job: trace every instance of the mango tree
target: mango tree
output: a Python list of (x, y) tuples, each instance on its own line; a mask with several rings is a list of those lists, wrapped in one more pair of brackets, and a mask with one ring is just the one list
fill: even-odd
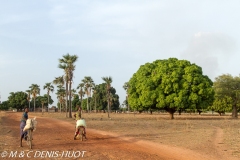
[(129, 85), (128, 92), (129, 98), (128, 100), (131, 108), (139, 110), (148, 110), (157, 108), (166, 110), (170, 114), (170, 118), (173, 119), (174, 117), (174, 113), (178, 110), (192, 109), (201, 111), (205, 109), (210, 105), (212, 105), (214, 98), (213, 82), (205, 75), (203, 75), (202, 68), (185, 60), (179, 60), (176, 58), (170, 58), (163, 60), (157, 60), (152, 63), (147, 63), (144, 65), (140, 66), (139, 70), (135, 73), (129, 81)]

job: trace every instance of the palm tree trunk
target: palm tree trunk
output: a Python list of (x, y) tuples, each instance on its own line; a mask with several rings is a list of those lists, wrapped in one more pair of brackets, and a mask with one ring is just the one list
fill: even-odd
[[(90, 111), (89, 112), (91, 113), (91, 103), (89, 103), (89, 109)], [(90, 98), (91, 96), (91, 87), (90, 89)]]
[(48, 102), (47, 113), (49, 110), (49, 92), (48, 95)]
[(69, 87), (69, 92), (70, 90), (69, 95), (69, 118), (72, 118), (72, 110), (71, 97), (71, 82), (70, 80)]
[(88, 94), (87, 96), (87, 111), (89, 114), (89, 109), (88, 98)]
[(30, 110), (30, 100), (29, 102), (29, 112)]
[(128, 95), (127, 97), (127, 103), (128, 107), (127, 105), (128, 109), (128, 114), (129, 112), (129, 106), (128, 99)]
[(66, 81), (66, 98), (65, 96), (66, 100), (65, 104), (66, 102), (65, 106), (66, 104), (65, 108), (67, 109), (65, 109), (66, 113), (66, 117), (69, 117), (67, 115), (68, 101), (68, 83)]
[(81, 94), (81, 108), (82, 106), (82, 98), (83, 96)]
[(35, 100), (36, 98), (34, 96), (34, 113), (35, 111)]
[(60, 102), (60, 114), (61, 112), (62, 104)]
[(110, 118), (110, 114), (109, 116), (110, 112), (110, 105), (109, 107), (110, 103), (110, 99), (109, 96), (110, 98), (109, 92), (108, 90), (108, 118)]
[(97, 113), (96, 106), (96, 95), (95, 98), (95, 113)]
[(42, 116), (43, 114), (43, 103), (42, 105)]

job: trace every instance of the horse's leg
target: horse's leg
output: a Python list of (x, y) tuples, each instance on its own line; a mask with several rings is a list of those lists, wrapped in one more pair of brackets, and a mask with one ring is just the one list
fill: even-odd
[(21, 135), (20, 140), (20, 147), (22, 147), (22, 141), (23, 137)]

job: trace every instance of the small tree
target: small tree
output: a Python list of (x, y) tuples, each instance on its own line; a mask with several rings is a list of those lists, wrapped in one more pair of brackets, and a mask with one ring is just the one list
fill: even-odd
[(216, 112), (221, 116), (223, 113), (231, 111), (233, 106), (233, 102), (231, 97), (226, 96), (222, 97), (218, 97), (214, 100), (213, 105), (208, 108)]

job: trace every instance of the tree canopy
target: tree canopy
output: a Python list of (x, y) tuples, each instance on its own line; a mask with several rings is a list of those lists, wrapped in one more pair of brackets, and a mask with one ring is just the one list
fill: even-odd
[(20, 91), (21, 92), (11, 92), (9, 97), (8, 98), (8, 106), (14, 108), (18, 109), (22, 109), (26, 106), (28, 105), (28, 101), (27, 100), (28, 94), (24, 92)]
[(232, 109), (232, 116), (233, 118), (237, 118), (238, 117), (238, 113), (237, 113), (239, 109), (240, 103), (240, 78), (239, 76), (233, 77), (232, 75), (228, 74), (225, 74), (221, 75), (216, 78), (215, 77), (214, 88), (216, 94), (216, 98), (221, 99), (227, 97), (231, 98), (231, 101), (229, 99), (228, 104), (231, 102)]
[(232, 98), (227, 96), (222, 97), (218, 97), (216, 96), (212, 106), (209, 107), (210, 110), (211, 108), (211, 110), (216, 112), (219, 113), (220, 117), (222, 114), (223, 113), (228, 112), (232, 110), (233, 104)]
[(144, 65), (140, 66), (139, 70), (135, 73), (133, 75), (129, 81), (128, 95), (129, 95), (128, 103), (129, 103), (131, 108), (138, 110), (145, 110), (158, 108), (159, 109), (164, 109), (170, 113), (172, 119), (175, 111), (180, 110), (189, 109), (202, 110), (206, 108), (211, 105), (214, 99), (214, 91), (212, 87), (214, 83), (205, 75), (203, 75), (202, 68), (185, 60), (179, 60), (176, 58), (171, 58), (163, 60), (157, 60), (152, 63), (147, 63)]
[[(91, 103), (94, 107), (96, 104), (96, 109), (99, 110), (107, 110), (108, 108), (108, 99), (107, 88), (107, 84), (105, 83), (100, 84), (96, 85), (94, 89), (97, 92), (94, 92), (92, 98)], [(109, 104), (111, 106), (109, 106), (112, 110), (116, 110), (119, 109), (119, 97), (116, 93), (116, 89), (111, 86), (110, 85), (109, 92), (109, 96), (110, 94), (109, 101), (110, 101)], [(93, 100), (96, 98), (96, 101)]]

